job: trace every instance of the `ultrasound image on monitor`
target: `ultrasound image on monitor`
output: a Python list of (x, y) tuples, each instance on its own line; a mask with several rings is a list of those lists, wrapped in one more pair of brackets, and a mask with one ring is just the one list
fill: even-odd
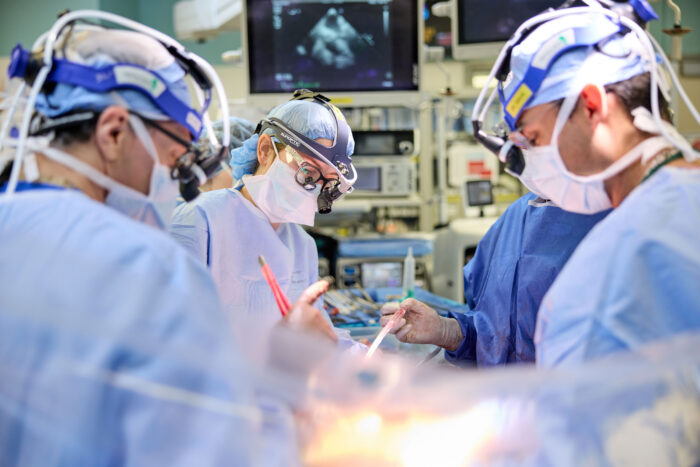
[(321, 91), (344, 91), (417, 90), (417, 9), (414, 0), (370, 0), (325, 2), (317, 1), (261, 0), (248, 0), (248, 50), (250, 89), (251, 94), (288, 92), (301, 87)]
[(357, 64), (360, 57), (370, 57), (374, 63), (378, 60), (377, 55), (382, 48), (387, 49), (387, 41), (390, 37), (388, 29), (379, 33), (387, 40), (381, 40), (379, 44), (375, 43), (374, 34), (370, 33), (360, 34), (344, 16), (344, 8), (329, 7), (324, 15), (314, 26), (301, 43), (296, 46), (297, 55), (301, 57), (310, 56), (317, 66), (326, 67), (336, 70), (343, 70)]

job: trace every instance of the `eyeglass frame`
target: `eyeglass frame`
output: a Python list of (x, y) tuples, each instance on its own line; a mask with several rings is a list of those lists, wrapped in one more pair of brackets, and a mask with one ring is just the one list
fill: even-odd
[[(196, 142), (188, 142), (171, 131), (165, 128), (151, 119), (131, 110), (127, 110), (131, 113), (137, 116), (147, 125), (157, 130), (165, 135), (172, 140), (186, 148), (185, 152), (180, 156), (178, 157), (178, 161), (185, 161), (182, 159), (191, 159), (195, 161), (199, 160), (204, 152), (196, 146)], [(171, 178), (177, 179), (178, 164), (176, 164), (171, 170)], [(188, 155), (192, 155), (193, 157), (188, 158)]]
[[(329, 190), (337, 187), (340, 183), (340, 178), (336, 177), (328, 178), (324, 176), (321, 169), (315, 165), (303, 159), (299, 153), (293, 148), (286, 144), (285, 150), (297, 164), (298, 168), (295, 174), (295, 181), (307, 191), (313, 191), (317, 185), (318, 180), (323, 181), (320, 192), (326, 191), (326, 186), (329, 185)], [(298, 176), (306, 165), (312, 167), (318, 171), (318, 178), (313, 183), (313, 187), (300, 181)], [(335, 185), (331, 185), (329, 184), (335, 183)]]

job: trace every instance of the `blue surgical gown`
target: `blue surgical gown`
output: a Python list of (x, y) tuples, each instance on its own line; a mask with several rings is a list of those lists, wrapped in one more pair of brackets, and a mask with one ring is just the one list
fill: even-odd
[(526, 194), (510, 206), (480, 241), (474, 257), (464, 268), (465, 299), (472, 312), (449, 314), (458, 321), (465, 339), (455, 352), (445, 352), (447, 360), (457, 364), (487, 366), (518, 362), (534, 362), (535, 350), (533, 341), (537, 312), (541, 299), (581, 240), (593, 226), (606, 216), (608, 212), (592, 215), (574, 214), (550, 205), (535, 206), (536, 195)]
[(18, 466), (207, 465), (251, 465), (256, 427), (259, 421), (242, 363), (226, 332), (228, 321), (208, 272), (164, 232), (138, 223), (77, 191), (20, 184), (21, 191), (12, 198), (0, 194), (0, 402), (0, 464)]
[(645, 343), (688, 331), (700, 330), (700, 170), (678, 168), (666, 166), (633, 190), (615, 211), (592, 230), (574, 254), (543, 300), (538, 319), (536, 339), (538, 364), (545, 367), (578, 363), (623, 350), (636, 349)]

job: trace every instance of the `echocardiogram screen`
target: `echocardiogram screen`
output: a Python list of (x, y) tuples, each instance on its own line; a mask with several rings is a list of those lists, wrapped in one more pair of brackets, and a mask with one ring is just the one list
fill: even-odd
[(415, 0), (303, 1), (277, 0), (247, 0), (247, 29), (250, 93), (278, 93), (303, 88), (319, 91), (412, 91), (418, 89), (418, 9)]

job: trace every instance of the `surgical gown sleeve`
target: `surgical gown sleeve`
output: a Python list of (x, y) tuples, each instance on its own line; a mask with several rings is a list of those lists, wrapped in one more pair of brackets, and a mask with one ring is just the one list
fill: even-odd
[(162, 232), (136, 222), (78, 193), (20, 194), (17, 199), (0, 201), (0, 339), (0, 448), (4, 464), (28, 466), (53, 465), (228, 465), (248, 462), (255, 442), (256, 412), (252, 392), (240, 355), (228, 336), (229, 321), (220, 304), (212, 280), (205, 269)]
[(535, 358), (534, 335), (537, 311), (544, 295), (578, 244), (591, 228), (608, 214), (583, 215), (567, 212), (553, 206), (533, 206), (530, 202), (535, 200), (535, 195), (527, 194), (511, 205), (480, 241), (474, 257), (464, 268), (465, 300), (471, 311), (467, 313), (450, 313), (459, 323), (465, 339), (455, 352), (445, 352), (447, 360), (457, 364), (487, 366), (518, 362), (533, 362)]
[(648, 342), (700, 329), (700, 170), (689, 170), (666, 167), (634, 190), (613, 213), (596, 227), (580, 246), (543, 300), (537, 327), (537, 365), (548, 366), (576, 364), (620, 351), (636, 349)]

